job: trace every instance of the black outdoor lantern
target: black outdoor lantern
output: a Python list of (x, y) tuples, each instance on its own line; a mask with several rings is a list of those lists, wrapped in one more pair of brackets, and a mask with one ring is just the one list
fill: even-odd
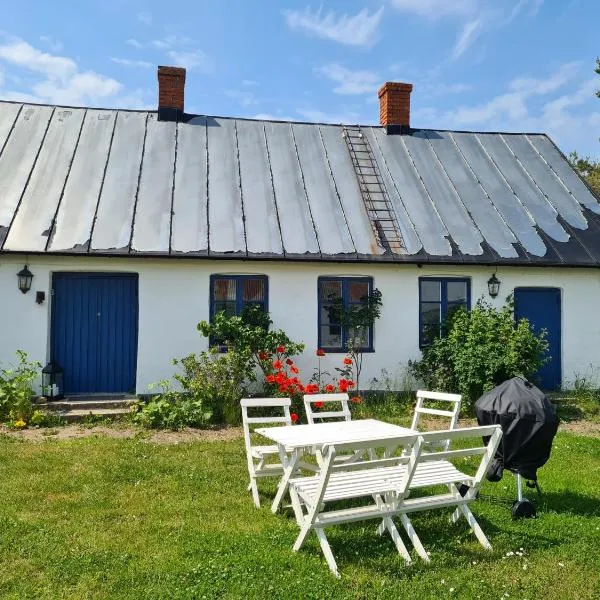
[(26, 264), (23, 269), (17, 273), (18, 281), (18, 287), (20, 291), (24, 294), (30, 290), (33, 277), (33, 275)]
[(493, 298), (497, 297), (500, 287), (500, 282), (497, 278), (495, 272), (487, 282), (489, 295)]
[(64, 370), (56, 361), (51, 361), (42, 369), (42, 384), (43, 396), (50, 401), (63, 399), (63, 390)]

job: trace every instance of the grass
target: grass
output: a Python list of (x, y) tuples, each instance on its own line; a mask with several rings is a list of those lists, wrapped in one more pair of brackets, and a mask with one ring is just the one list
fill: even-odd
[(498, 484), (487, 484), (473, 509), (494, 547), (493, 553), (484, 552), (464, 523), (452, 526), (445, 511), (415, 516), (414, 523), (432, 557), (431, 566), (418, 561), (406, 568), (389, 539), (375, 535), (376, 522), (329, 529), (329, 538), (343, 577), (338, 581), (330, 575), (313, 535), (298, 555), (290, 551), (298, 531), (290, 513), (272, 515), (267, 505), (274, 492), (274, 482), (262, 482), (264, 507), (256, 510), (247, 491), (243, 440), (155, 445), (141, 439), (112, 439), (103, 437), (35, 443), (0, 437), (0, 598), (96, 599), (289, 598), (444, 598), (597, 599), (600, 595), (600, 439), (559, 433), (550, 462), (539, 472), (544, 495), (538, 503), (538, 519), (514, 522), (510, 518), (510, 504), (516, 495), (513, 476), (508, 475)]

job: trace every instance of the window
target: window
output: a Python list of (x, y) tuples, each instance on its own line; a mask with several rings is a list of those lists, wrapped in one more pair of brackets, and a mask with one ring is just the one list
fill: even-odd
[(228, 316), (240, 315), (245, 306), (252, 305), (260, 306), (263, 310), (267, 310), (267, 277), (259, 275), (212, 275), (210, 281), (210, 294), (211, 298), (210, 311), (211, 321), (216, 313), (223, 311)]
[(373, 278), (331, 277), (319, 277), (318, 282), (318, 347), (330, 352), (343, 352), (347, 350), (349, 341), (354, 339), (362, 351), (373, 351), (373, 327), (351, 329), (342, 325), (341, 320), (341, 306), (345, 309), (366, 302), (373, 289)]
[(451, 312), (461, 306), (470, 309), (470, 280), (455, 278), (419, 278), (419, 300), (420, 304), (419, 325), (419, 347), (425, 347), (433, 338), (441, 335), (441, 324)]

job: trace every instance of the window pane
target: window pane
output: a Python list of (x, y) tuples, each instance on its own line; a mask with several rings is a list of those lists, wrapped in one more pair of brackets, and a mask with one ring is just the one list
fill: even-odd
[(338, 299), (342, 297), (342, 281), (319, 281), (320, 291), (320, 296), (321, 300), (333, 300)]
[(421, 292), (421, 300), (424, 302), (437, 302), (441, 301), (441, 282), (436, 281), (420, 280)]
[(369, 292), (369, 286), (367, 282), (349, 282), (348, 287), (349, 302), (361, 302), (364, 298), (368, 296)]
[(214, 279), (214, 300), (218, 300), (231, 301), (235, 302), (236, 296), (236, 281), (233, 279)]
[(321, 346), (328, 348), (341, 348), (342, 346), (341, 327), (336, 325), (334, 326), (321, 326)]
[(447, 302), (462, 302), (466, 304), (467, 300), (467, 283), (463, 282), (449, 281), (447, 284)]
[(243, 301), (246, 302), (252, 301), (253, 302), (263, 302), (265, 298), (265, 279), (245, 279), (243, 286)]
[(325, 304), (320, 307), (321, 325), (329, 324), (333, 324), (338, 325), (341, 323), (340, 306)]
[(421, 303), (421, 321), (422, 325), (430, 325), (434, 324), (436, 325), (440, 323), (440, 304), (436, 303)]
[(236, 313), (236, 303), (227, 301), (215, 301), (214, 306), (214, 310), (215, 314), (224, 311), (227, 316), (234, 316)]
[(369, 332), (368, 328), (364, 327), (357, 327), (355, 328), (351, 328), (348, 332), (348, 338), (347, 342), (349, 347), (351, 346), (355, 348), (364, 348), (369, 346)]

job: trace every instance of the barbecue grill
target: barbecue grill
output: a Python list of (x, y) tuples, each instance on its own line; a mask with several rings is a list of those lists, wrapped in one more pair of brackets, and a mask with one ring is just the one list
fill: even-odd
[(502, 428), (503, 436), (494, 460), (486, 477), (491, 481), (500, 481), (505, 469), (515, 474), (517, 479), (517, 498), (512, 507), (513, 518), (530, 517), (535, 516), (535, 507), (528, 499), (523, 497), (522, 482), (526, 481), (528, 487), (537, 489), (540, 494), (536, 471), (549, 460), (553, 440), (558, 428), (558, 419), (555, 408), (541, 390), (521, 376), (506, 381), (484, 395), (476, 402), (475, 407), (479, 425), (499, 424)]

